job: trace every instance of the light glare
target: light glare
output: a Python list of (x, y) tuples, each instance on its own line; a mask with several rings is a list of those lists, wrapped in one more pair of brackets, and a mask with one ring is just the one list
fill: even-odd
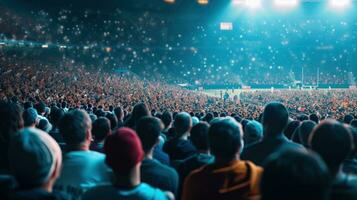
[(274, 5), (277, 7), (290, 8), (298, 6), (299, 2), (298, 0), (274, 0)]
[(330, 0), (329, 3), (330, 7), (339, 9), (344, 8), (345, 8), (351, 5), (352, 1), (351, 3), (351, 0)]

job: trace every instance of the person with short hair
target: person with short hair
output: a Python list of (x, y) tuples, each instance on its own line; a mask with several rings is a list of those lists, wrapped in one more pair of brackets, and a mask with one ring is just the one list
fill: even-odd
[(310, 152), (309, 153), (300, 151), (285, 151), (285, 152), (274, 154), (269, 157), (264, 165), (264, 171), (262, 177), (261, 184), (262, 200), (306, 200), (328, 200), (330, 184), (331, 181), (328, 169), (322, 159), (317, 155)]
[(134, 107), (132, 112), (129, 118), (125, 121), (124, 126), (135, 130), (136, 124), (141, 118), (147, 116), (151, 116), (151, 114), (146, 104), (144, 103), (137, 103)]
[(353, 136), (348, 128), (344, 125), (334, 120), (326, 120), (317, 125), (317, 126), (312, 133), (309, 138), (309, 145), (311, 149), (319, 154), (326, 163), (330, 173), (333, 180), (330, 197), (331, 200), (349, 200), (356, 199), (357, 195), (357, 177), (351, 174), (347, 174), (342, 171), (342, 164), (348, 157), (351, 153), (354, 148)]
[(37, 126), (39, 119), (38, 121), (38, 116), (37, 111), (33, 108), (29, 108), (25, 110), (24, 111), (22, 115), (24, 123), (24, 127), (32, 127), (32, 128), (36, 127), (36, 124)]
[(84, 192), (92, 187), (99, 185), (108, 184), (110, 183), (112, 175), (111, 171), (105, 163), (105, 155), (101, 153), (89, 150), (92, 139), (91, 127), (91, 121), (87, 113), (82, 110), (72, 110), (65, 114), (65, 116), (60, 120), (59, 129), (65, 140), (67, 153), (64, 156), (63, 166), (60, 178), (57, 180), (55, 189), (62, 191), (66, 191), (67, 193), (71, 194), (74, 199), (79, 199)]
[(192, 121), (191, 117), (188, 113), (184, 112), (178, 113), (175, 117), (173, 125), (176, 133), (176, 137), (166, 142), (163, 147), (164, 152), (165, 152), (169, 155), (170, 159), (171, 162), (177, 160), (182, 160), (187, 158), (195, 154), (196, 153), (196, 149), (195, 148), (189, 139), (190, 133), (190, 131), (192, 127)]
[(122, 128), (124, 125), (124, 120), (123, 122), (124, 116), (124, 112), (122, 108), (122, 107), (119, 106), (115, 108), (114, 109), (113, 111), (116, 116), (118, 121), (117, 128)]
[(160, 119), (153, 117), (144, 117), (138, 121), (136, 128), (137, 133), (141, 141), (143, 149), (145, 155), (141, 165), (141, 180), (146, 183), (163, 190), (172, 192), (176, 197), (178, 188), (178, 175), (176, 171), (172, 168), (164, 165), (155, 159), (154, 149), (158, 145), (159, 141), (159, 137), (164, 126), (160, 120)]
[(301, 123), (301, 124), (298, 128), (296, 134), (297, 134), (302, 145), (306, 147), (307, 148), (309, 148), (308, 143), (308, 139), (310, 136), (313, 130), (317, 124), (314, 121), (310, 120), (306, 120)]
[(47, 133), (35, 128), (24, 128), (11, 139), (9, 150), (10, 166), (11, 171), (17, 182), (17, 186), (9, 195), (9, 199), (17, 200), (48, 199), (67, 199), (68, 197), (60, 193), (53, 192), (53, 187), (57, 178), (59, 177), (62, 163), (62, 153), (60, 148), (54, 139), (51, 138)]
[(232, 117), (226, 117), (213, 120), (208, 134), (209, 136), (210, 151), (215, 157), (214, 163), (204, 166), (192, 172), (185, 180), (183, 188), (182, 199), (185, 200), (208, 199), (220, 199), (231, 200), (229, 199), (255, 200), (260, 199), (260, 193), (259, 188), (260, 180), (263, 169), (255, 165), (249, 161), (244, 161), (240, 160), (240, 152), (244, 145), (243, 138), (243, 133), (241, 125)]
[(259, 142), (249, 146), (244, 149), (242, 155), (241, 155), (243, 160), (249, 160), (258, 165), (261, 166), (267, 157), (274, 153), (279, 152), (286, 150), (304, 150), (304, 146), (291, 142), (283, 133), (283, 132), (288, 123), (288, 119), (289, 117), (288, 112), (284, 105), (278, 102), (271, 102), (266, 105), (263, 113), (262, 122), (263, 126), (264, 138)]
[(60, 134), (59, 129), (59, 123), (61, 119), (65, 114), (65, 113), (62, 108), (61, 110), (59, 107), (56, 106), (51, 108), (50, 119), (50, 121), (53, 126), (52, 125), (52, 129), (49, 133), (60, 145), (61, 146), (63, 147), (65, 144), (63, 136)]
[(244, 128), (244, 135), (243, 137), (245, 145), (248, 146), (257, 142), (261, 141), (261, 140), (263, 137), (263, 129), (262, 125), (258, 121), (252, 120), (248, 122)]
[(15, 103), (11, 103), (3, 101), (0, 101), (0, 156), (0, 174), (9, 174), (9, 161), (8, 152), (9, 142), (12, 135), (22, 128), (24, 124), (22, 116), (22, 111), (21, 107), (17, 104)]
[(122, 199), (149, 200), (161, 200), (174, 199), (173, 194), (169, 192), (164, 192), (145, 183), (142, 183), (140, 176), (140, 166), (145, 154), (142, 146), (140, 140), (134, 130), (127, 128), (120, 128), (106, 139), (104, 146), (106, 156), (105, 161), (109, 167), (113, 170), (115, 177), (113, 184), (104, 186), (100, 186), (93, 188), (85, 193), (82, 200), (95, 200), (99, 199), (112, 200)]
[(92, 134), (94, 138), (94, 140), (91, 144), (90, 149), (97, 152), (104, 153), (104, 141), (107, 136), (111, 134), (112, 130), (111, 129), (111, 122), (105, 117), (99, 117), (99, 118), (95, 120), (92, 124)]

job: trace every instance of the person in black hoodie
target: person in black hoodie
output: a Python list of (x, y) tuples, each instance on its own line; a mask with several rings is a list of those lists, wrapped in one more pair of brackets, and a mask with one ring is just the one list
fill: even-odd
[(330, 196), (330, 200), (353, 200), (357, 199), (357, 176), (350, 174), (344, 173), (342, 170), (342, 164), (348, 157), (354, 148), (353, 136), (349, 129), (344, 125), (339, 122), (332, 120), (326, 120), (318, 125), (314, 130), (311, 135), (309, 139), (309, 145), (313, 151), (317, 152), (323, 159), (327, 165), (330, 173), (333, 179), (332, 187)]
[(188, 138), (189, 138), (190, 134), (190, 131), (192, 127), (192, 121), (191, 117), (188, 113), (184, 112), (181, 112), (175, 116), (174, 123), (174, 128), (176, 133), (176, 137), (166, 142), (163, 147), (164, 152), (165, 152), (169, 155), (171, 163), (174, 161), (181, 160), (185, 159), (195, 154), (196, 153), (196, 149), (193, 145)]
[(249, 160), (258, 165), (261, 166), (265, 159), (271, 155), (271, 154), (285, 150), (304, 150), (303, 146), (292, 142), (285, 136), (284, 136), (283, 132), (288, 123), (288, 119), (289, 117), (288, 112), (284, 105), (278, 102), (271, 102), (265, 106), (262, 120), (264, 137), (262, 141), (249, 146), (243, 150), (241, 157), (244, 160)]

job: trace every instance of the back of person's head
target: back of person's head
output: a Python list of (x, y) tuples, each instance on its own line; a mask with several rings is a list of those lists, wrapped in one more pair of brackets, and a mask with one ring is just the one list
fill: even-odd
[(151, 115), (149, 110), (146, 104), (144, 103), (139, 103), (135, 105), (132, 112), (132, 116), (131, 117), (136, 121), (140, 120), (142, 117), (149, 116)]
[(176, 114), (174, 121), (174, 125), (173, 123), (176, 132), (176, 136), (179, 137), (180, 137), (184, 134), (190, 131), (190, 130), (192, 126), (192, 121), (191, 117), (188, 113), (184, 112), (183, 112)]
[(232, 117), (227, 117), (223, 118), (217, 118), (211, 121), (211, 125), (209, 129), (209, 134), (208, 132), (209, 137), (210, 151), (216, 158), (221, 160), (230, 161), (235, 158), (238, 152), (243, 149), (243, 133), (241, 125)]
[(38, 124), (37, 127), (39, 129), (47, 133), (49, 133), (51, 131), (52, 127), (52, 126), (47, 119), (40, 119)]
[(300, 199), (309, 200), (324, 200), (328, 199), (329, 188), (330, 184), (330, 177), (328, 169), (322, 159), (316, 154), (297, 151), (286, 151), (281, 153), (277, 153), (270, 156), (264, 166), (264, 171), (262, 176), (261, 185), (262, 200), (302, 200)]
[(312, 114), (309, 116), (309, 120), (310, 120), (316, 123), (317, 125), (319, 122), (319, 116), (316, 114)]
[(29, 108), (33, 108), (33, 103), (30, 101), (26, 101), (28, 102), (25, 102), (23, 106), (24, 110), (27, 110)]
[(113, 131), (116, 127), (117, 129), (118, 124), (118, 120), (116, 116), (117, 115), (115, 115), (111, 113), (107, 113), (105, 117), (108, 119), (109, 119), (111, 126), (111, 128)]
[(155, 117), (142, 117), (144, 118), (140, 119), (136, 126), (136, 130), (139, 137), (141, 141), (144, 152), (147, 153), (159, 142), (159, 137), (164, 127), (164, 126), (160, 119), (159, 119)]
[(199, 122), (199, 123), (192, 127), (190, 136), (191, 136), (190, 138), (193, 144), (196, 148), (197, 150), (208, 151), (209, 149), (209, 141), (208, 137), (209, 125), (207, 122)]
[(51, 109), (50, 118), (50, 122), (56, 127), (57, 127), (60, 120), (64, 115), (65, 114), (63, 110), (64, 109), (61, 109), (56, 106), (57, 107), (52, 107)]
[(23, 127), (22, 109), (21, 108), (18, 104), (14, 103), (9, 103), (4, 101), (0, 101), (0, 141), (1, 143), (6, 142), (8, 141), (12, 134), (16, 133), (19, 129)]
[(305, 114), (302, 114), (298, 116), (297, 119), (302, 122), (302, 121), (309, 120), (309, 116)]
[(92, 134), (96, 142), (102, 142), (107, 136), (111, 134), (111, 127), (110, 122), (107, 118), (103, 117), (101, 117), (97, 119), (92, 123)]
[(10, 165), (10, 169), (15, 178), (18, 183), (20, 188), (35, 188), (40, 187), (49, 182), (52, 181), (52, 185), (59, 175), (61, 169), (62, 159), (62, 154), (59, 146), (53, 138), (46, 133), (36, 128), (25, 128), (18, 132), (11, 140), (9, 148)]
[(353, 128), (357, 128), (357, 119), (355, 119), (351, 121), (350, 124)]
[(37, 111), (33, 108), (29, 108), (25, 110), (24, 111), (22, 115), (24, 123), (24, 127), (27, 127), (36, 125), (38, 117)]
[(35, 110), (36, 109), (38, 114), (41, 115), (46, 112), (46, 104), (43, 102), (42, 101), (38, 102), (35, 106)]
[(170, 111), (167, 111), (163, 112), (163, 113), (161, 117), (161, 119), (164, 124), (165, 128), (168, 128), (171, 124), (173, 120), (173, 117), (171, 112)]
[(332, 120), (326, 120), (321, 123), (315, 127), (309, 138), (309, 145), (311, 149), (319, 154), (323, 158), (330, 170), (333, 175), (337, 173), (342, 163), (348, 156), (351, 152), (354, 146), (353, 141), (352, 135), (349, 129), (342, 124), (336, 121)]
[(343, 121), (345, 124), (350, 124), (351, 122), (354, 118), (354, 116), (352, 115), (345, 115)]
[(197, 124), (201, 121), (195, 116), (194, 116), (190, 119), (192, 119), (192, 126), (198, 125)]
[(276, 102), (272, 102), (268, 104), (265, 107), (263, 114), (263, 119), (262, 119), (264, 131), (267, 134), (281, 134), (287, 125), (289, 116), (288, 117), (288, 112), (284, 105), (282, 103)]
[(263, 129), (262, 124), (254, 120), (251, 121), (249, 121), (244, 128), (244, 137), (243, 135), (244, 142), (246, 145), (254, 143), (260, 141), (263, 137)]
[(296, 120), (289, 122), (287, 126), (284, 131), (284, 135), (289, 139), (292, 139), (292, 137), (295, 131), (299, 126), (301, 122)]
[(120, 128), (115, 132), (107, 137), (105, 141), (104, 147), (104, 151), (106, 156), (105, 160), (107, 165), (117, 174), (125, 176), (128, 176), (129, 172), (143, 160), (144, 154), (140, 140), (135, 131), (129, 128)]
[(115, 108), (114, 109), (114, 113), (119, 121), (122, 121), (124, 117), (124, 113), (122, 108), (119, 106)]
[(309, 137), (316, 125), (316, 123), (314, 121), (310, 120), (306, 120), (302, 122), (298, 129), (297, 133), (299, 137), (299, 140), (303, 146), (308, 147), (308, 141)]
[(204, 122), (205, 121), (208, 123), (212, 122), (211, 121), (214, 117), (213, 113), (210, 112), (206, 114), (204, 118)]
[(97, 119), (99, 118), (94, 114), (89, 114), (90, 119), (92, 123)]
[(60, 121), (59, 125), (59, 129), (60, 133), (63, 137), (67, 145), (72, 146), (77, 146), (83, 144), (87, 139), (87, 134), (91, 132), (91, 121), (88, 114), (85, 111), (76, 109), (69, 112), (64, 115)]

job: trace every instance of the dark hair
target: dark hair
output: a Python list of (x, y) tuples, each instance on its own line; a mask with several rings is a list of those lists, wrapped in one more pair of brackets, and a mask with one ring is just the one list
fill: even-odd
[(296, 120), (294, 121), (292, 121), (289, 123), (288, 124), (284, 131), (284, 135), (289, 139), (292, 139), (292, 137), (295, 131), (299, 126), (301, 122)]
[(319, 123), (319, 118), (317, 114), (311, 114), (309, 117), (309, 119), (317, 124)]
[(59, 125), (59, 129), (60, 133), (63, 137), (67, 145), (74, 146), (75, 146), (79, 145), (85, 141), (86, 137), (86, 133), (90, 127), (91, 121), (88, 115), (85, 111), (76, 109), (65, 114), (60, 121)]
[(139, 103), (134, 106), (134, 107), (130, 117), (129, 117), (125, 123), (125, 126), (128, 127), (135, 129), (136, 123), (143, 117), (149, 116), (151, 115), (150, 112), (147, 107), (145, 103)]
[(161, 121), (161, 120), (155, 117), (144, 117), (139, 120), (139, 121), (136, 126), (136, 130), (139, 137), (141, 141), (144, 152), (146, 153), (151, 150), (158, 140), (162, 130), (163, 130), (164, 126)]
[(176, 132), (176, 136), (179, 137), (180, 137), (187, 132), (191, 130), (190, 129), (192, 125), (192, 121), (191, 117), (188, 113), (182, 112), (178, 114), (177, 114), (174, 121), (174, 127)]
[(272, 102), (268, 104), (267, 104), (264, 109), (262, 122), (264, 129), (264, 131), (269, 131), (266, 133), (271, 134), (281, 134), (287, 125), (288, 121), (288, 112), (284, 105), (282, 103), (276, 102)]
[(32, 125), (35, 124), (38, 116), (37, 115), (37, 111), (33, 108), (29, 108), (25, 110), (24, 111), (22, 115), (24, 124), (24, 127), (27, 127)]
[(51, 125), (47, 119), (40, 119), (38, 124), (37, 127), (39, 129), (45, 132), (49, 133), (49, 132), (51, 129), (52, 128)]
[(51, 109), (50, 118), (50, 122), (56, 127), (57, 127), (60, 120), (65, 114), (63, 110), (55, 106), (56, 107), (52, 107)]
[(346, 159), (351, 152), (353, 147), (352, 136), (349, 129), (342, 124), (336, 121), (332, 120), (326, 120), (318, 125), (313, 131), (309, 139), (311, 149), (318, 153), (324, 160), (329, 168), (332, 174), (335, 175), (343, 161)]
[(164, 111), (161, 117), (161, 119), (164, 124), (165, 128), (169, 127), (172, 122), (173, 118), (172, 113), (168, 111)]
[(210, 150), (215, 157), (225, 160), (229, 160), (233, 159), (238, 151), (242, 146), (242, 132), (241, 125), (232, 118), (230, 117), (223, 118), (216, 119), (211, 122), (211, 126), (208, 133), (209, 137)]
[(357, 119), (355, 119), (351, 121), (350, 124), (353, 128), (357, 128)]
[(14, 103), (8, 103), (4, 101), (0, 101), (0, 142), (7, 142), (12, 134), (14, 134), (20, 129), (23, 127), (22, 109), (21, 108), (18, 104)]
[(264, 166), (264, 171), (262, 176), (261, 185), (262, 200), (283, 200), (287, 199), (292, 200), (323, 200), (328, 199), (329, 189), (331, 179), (329, 175), (328, 169), (320, 157), (315, 154), (297, 151), (287, 151), (274, 154), (268, 158)]
[(107, 113), (105, 117), (108, 119), (109, 119), (112, 131), (113, 130), (118, 126), (118, 120), (116, 116), (117, 115), (115, 115), (111, 113)]
[(302, 145), (305, 145), (303, 146), (308, 147), (308, 141), (309, 137), (316, 125), (317, 124), (313, 121), (309, 120), (304, 120), (298, 129), (297, 133), (299, 137), (299, 139)]
[(116, 116), (118, 120), (123, 120), (124, 115), (123, 110), (122, 108), (118, 106), (119, 107), (117, 107), (114, 109), (114, 113)]
[(9, 169), (8, 148), (10, 138), (20, 129), (23, 127), (22, 110), (20, 106), (15, 103), (8, 103), (4, 101), (0, 101), (0, 146), (1, 144), (0, 153), (0, 173), (4, 172), (7, 173)]
[(45, 113), (46, 109), (46, 104), (43, 102), (42, 101), (38, 102), (35, 106), (35, 110), (36, 109), (39, 115), (42, 115), (40, 114)]
[(29, 101), (28, 101), (26, 102), (25, 102), (23, 106), (24, 110), (28, 109), (29, 108), (33, 108), (33, 103)]
[(300, 121), (302, 121), (309, 120), (309, 116), (305, 114), (302, 114), (300, 115), (296, 118)]
[(111, 123), (108, 118), (103, 117), (99, 117), (99, 118), (95, 120), (92, 124), (92, 134), (94, 137), (95, 141), (100, 142), (104, 140), (111, 132)]
[(345, 124), (350, 124), (350, 122), (354, 119), (353, 115), (345, 115), (343, 121)]
[(214, 117), (215, 116), (211, 113), (207, 113), (205, 117), (204, 116), (204, 121), (206, 121), (207, 123), (211, 123), (210, 122)]
[(208, 137), (209, 125), (207, 122), (200, 122), (191, 128), (191, 136), (190, 138), (194, 146), (199, 150), (209, 150), (209, 141)]

